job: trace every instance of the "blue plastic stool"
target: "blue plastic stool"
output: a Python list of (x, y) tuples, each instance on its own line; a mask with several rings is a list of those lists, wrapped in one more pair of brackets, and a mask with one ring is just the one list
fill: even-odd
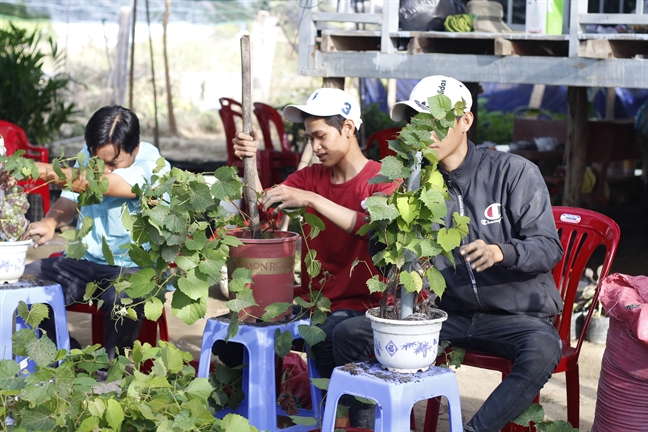
[[(39, 303), (46, 303), (52, 307), (56, 329), (56, 344), (58, 349), (65, 349), (69, 351), (70, 346), (64, 298), (61, 286), (57, 284), (38, 286), (28, 280), (21, 280), (15, 283), (4, 285), (0, 288), (0, 358), (7, 359), (12, 359), (12, 342), (11, 338), (13, 331), (14, 315), (20, 301), (24, 301), (28, 305)], [(15, 321), (16, 330), (26, 327), (25, 323), (18, 316)], [(30, 360), (27, 369), (33, 371), (34, 363)], [(20, 363), (23, 358), (19, 357), (15, 360)]]
[[(376, 360), (368, 362), (357, 363), (335, 368), (329, 385), (323, 419), (322, 432), (330, 432), (334, 431), (337, 404), (342, 395), (349, 394), (377, 401), (375, 427), (374, 431), (393, 432), (410, 432), (410, 417), (414, 404), (420, 400), (441, 396), (445, 396), (448, 401), (450, 431), (457, 432), (463, 431), (458, 384), (454, 372), (448, 369), (432, 366), (427, 372), (418, 372), (414, 374), (390, 372), (384, 369)], [(349, 365), (356, 365), (352, 369)]]
[[(238, 333), (228, 341), (240, 343), (245, 346), (244, 363), (242, 388), (246, 396), (236, 410), (223, 410), (217, 413), (217, 417), (223, 417), (227, 414), (234, 412), (242, 415), (249, 419), (250, 424), (261, 430), (274, 432), (279, 431), (309, 431), (317, 428), (317, 426), (296, 425), (284, 428), (279, 428), (277, 422), (277, 415), (288, 415), (278, 406), (277, 401), (275, 374), (275, 354), (274, 343), (276, 330), (290, 331), (294, 338), (301, 338), (298, 332), (298, 325), (310, 325), (310, 320), (299, 320), (294, 322), (277, 324), (258, 323), (240, 323)], [(216, 340), (226, 340), (229, 321), (228, 315), (207, 320), (203, 335), (200, 359), (197, 373), (197, 377), (208, 377), (212, 353), (212, 346)], [(320, 409), (322, 398), (321, 390), (311, 385), (310, 388), (312, 404), (312, 410), (299, 409), (299, 416), (313, 417), (319, 421), (321, 417)], [(310, 379), (319, 377), (313, 359), (308, 358), (308, 370)]]

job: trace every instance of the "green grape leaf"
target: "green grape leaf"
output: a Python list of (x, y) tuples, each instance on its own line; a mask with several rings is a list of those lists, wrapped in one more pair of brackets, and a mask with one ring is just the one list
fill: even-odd
[(446, 118), (447, 112), (453, 109), (452, 104), (450, 98), (443, 94), (440, 93), (428, 98), (429, 110), (430, 114), (437, 119)]
[(384, 282), (380, 280), (380, 276), (376, 275), (375, 274), (372, 278), (368, 279), (366, 283), (369, 289), (370, 294), (371, 293), (378, 292), (383, 292), (387, 289), (388, 285)]
[(151, 321), (156, 321), (161, 317), (164, 306), (161, 300), (156, 297), (150, 297), (146, 302), (144, 306), (144, 313), (147, 319)]
[(438, 236), (437, 240), (439, 245), (446, 251), (451, 251), (460, 245), (461, 241), (461, 236), (458, 230), (453, 228), (447, 229), (442, 229), (438, 232)]
[(385, 156), (381, 161), (381, 168), (379, 172), (379, 175), (383, 176), (391, 181), (401, 179), (407, 177), (411, 171), (411, 169), (404, 166), (402, 161), (400, 161), (397, 157), (393, 156)]
[(108, 264), (108, 265), (113, 266), (115, 265), (114, 256), (112, 251), (106, 240), (105, 236), (102, 236), (102, 252), (104, 256), (104, 258)]
[(277, 328), (274, 335), (275, 339), (274, 345), (275, 351), (279, 357), (283, 358), (290, 352), (292, 345), (293, 338), (292, 333), (288, 330), (281, 332), (281, 330)]
[(367, 198), (366, 202), (366, 206), (369, 213), (372, 221), (376, 221), (385, 220), (388, 222), (395, 220), (399, 215), (398, 209), (393, 204), (389, 204), (387, 197), (377, 196), (372, 196)]
[(204, 317), (207, 310), (207, 298), (203, 297), (196, 301), (191, 299), (179, 290), (175, 290), (173, 294), (171, 305), (173, 315), (179, 318), (187, 324), (190, 325), (194, 323), (199, 319)]
[(318, 420), (313, 417), (297, 416), (288, 416), (294, 424), (298, 425), (313, 426), (317, 425), (318, 424)]
[(446, 284), (445, 279), (441, 273), (434, 267), (430, 267), (425, 271), (425, 275), (429, 283), (430, 289), (434, 293), (441, 298), (446, 288)]
[(119, 430), (124, 420), (124, 412), (119, 402), (113, 399), (109, 399), (107, 402), (106, 416), (106, 420), (109, 426), (114, 430)]
[(315, 259), (317, 253), (314, 249), (310, 249), (304, 257), (304, 261), (306, 265), (307, 273), (312, 279), (319, 275), (322, 269), (321, 262)]
[(539, 404), (532, 403), (525, 411), (512, 421), (514, 423), (523, 426), (528, 427), (530, 424), (530, 422), (542, 422), (544, 419), (544, 409)]
[(306, 343), (311, 347), (320, 342), (325, 340), (326, 336), (323, 330), (317, 327), (303, 324), (298, 326), (298, 331)]
[(405, 271), (401, 271), (399, 279), (399, 283), (404, 286), (407, 292), (419, 292), (422, 290), (423, 282), (421, 276), (415, 271), (411, 272)]
[(330, 381), (330, 378), (310, 378), (312, 385), (319, 389), (324, 390), (328, 390), (329, 385)]
[(313, 239), (322, 231), (326, 228), (321, 218), (313, 214), (309, 213), (304, 213), (304, 219), (306, 223), (310, 226), (311, 230), (309, 237)]
[(261, 318), (264, 322), (268, 322), (285, 312), (291, 307), (292, 307), (292, 303), (282, 302), (275, 302), (265, 307), (265, 311)]

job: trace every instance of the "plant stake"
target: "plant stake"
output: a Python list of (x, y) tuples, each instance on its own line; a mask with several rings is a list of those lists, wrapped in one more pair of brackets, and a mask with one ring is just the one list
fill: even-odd
[[(403, 319), (414, 313), (416, 297), (417, 293), (407, 291), (403, 285), (401, 288), (401, 305), (400, 318)], [(412, 171), (407, 180), (407, 190), (410, 191), (420, 188), (420, 183), (422, 154), (420, 151), (415, 154), (416, 164), (412, 167)], [(418, 259), (417, 255), (413, 252), (406, 250), (405, 257), (406, 259), (405, 270), (410, 271), (414, 271)]]
[[(251, 95), (251, 75), (250, 46), (249, 35), (243, 35), (241, 38), (241, 55), (242, 77), (242, 127), (245, 134), (251, 135), (252, 131), (252, 125), (251, 114), (252, 110)], [(248, 208), (250, 220), (250, 229), (252, 233), (252, 238), (256, 239), (260, 238), (260, 225), (255, 188), (254, 168), (255, 162), (252, 157), (244, 157), (244, 195)]]

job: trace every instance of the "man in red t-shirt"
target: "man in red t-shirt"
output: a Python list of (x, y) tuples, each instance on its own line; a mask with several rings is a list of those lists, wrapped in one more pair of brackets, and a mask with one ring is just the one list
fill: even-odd
[[(284, 182), (265, 191), (261, 202), (264, 211), (278, 203), (277, 211), (287, 208), (306, 207), (308, 212), (315, 214), (322, 219), (326, 227), (316, 238), (308, 241), (308, 247), (315, 250), (324, 270), (330, 275), (323, 284), (321, 275), (310, 280), (302, 258), (302, 281), (303, 292), (308, 293), (309, 289), (320, 290), (332, 302), (331, 311), (325, 323), (319, 326), (326, 334), (326, 340), (312, 347), (320, 374), (329, 378), (334, 367), (345, 364), (349, 358), (372, 356), (371, 345), (355, 347), (363, 353), (350, 353), (337, 350), (335, 341), (347, 339), (347, 332), (336, 331), (337, 325), (344, 320), (365, 314), (366, 310), (377, 305), (381, 297), (379, 293), (370, 294), (365, 282), (377, 273), (368, 251), (368, 237), (355, 234), (364, 223), (364, 199), (378, 193), (390, 193), (395, 185), (385, 184), (371, 184), (367, 181), (376, 176), (380, 170), (380, 163), (367, 159), (360, 149), (356, 132), (361, 124), (359, 103), (342, 89), (323, 88), (314, 92), (304, 105), (288, 105), (282, 113), (288, 121), (305, 123), (306, 134), (315, 154), (321, 163), (306, 167), (290, 175)], [(250, 136), (239, 132), (233, 141), (236, 157), (256, 157), (258, 143), (255, 132)], [(261, 183), (256, 175), (256, 190), (262, 192)], [(356, 259), (365, 264), (360, 264), (351, 269)], [(307, 247), (302, 247), (302, 257), (307, 253)], [(214, 353), (218, 355), (220, 348), (215, 346)]]

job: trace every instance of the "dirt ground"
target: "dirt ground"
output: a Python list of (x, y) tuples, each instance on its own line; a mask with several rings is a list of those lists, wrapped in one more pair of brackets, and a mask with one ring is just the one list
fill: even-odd
[[(648, 273), (648, 209), (644, 193), (635, 189), (634, 193), (624, 192), (623, 198), (615, 200), (615, 204), (598, 210), (609, 215), (618, 222), (622, 230), (622, 238), (612, 271), (635, 275)], [(580, 431), (589, 431), (593, 422), (596, 400), (596, 393), (604, 345), (584, 342), (579, 360), (581, 401), (580, 408)], [(463, 418), (469, 419), (502, 378), (498, 372), (463, 366), (456, 371), (460, 389)], [(168, 159), (189, 160), (197, 162), (225, 160), (224, 146), (217, 144), (163, 141), (162, 152)], [(179, 347), (190, 352), (198, 359), (205, 319), (189, 326), (173, 316), (167, 301), (166, 310), (171, 341)], [(541, 392), (541, 404), (544, 408), (547, 419), (566, 419), (566, 395), (564, 374), (555, 374)], [(84, 314), (68, 313), (71, 334), (84, 346), (90, 343), (90, 317)], [(64, 240), (58, 236), (45, 246), (28, 252), (28, 261), (49, 256), (50, 252), (64, 249)], [(207, 316), (216, 316), (226, 312), (223, 295), (215, 287), (208, 302)], [(425, 404), (420, 402), (415, 408), (417, 432), (423, 430)], [(438, 431), (443, 432), (448, 431), (447, 414), (442, 412)], [(191, 148), (188, 153), (187, 146)]]

